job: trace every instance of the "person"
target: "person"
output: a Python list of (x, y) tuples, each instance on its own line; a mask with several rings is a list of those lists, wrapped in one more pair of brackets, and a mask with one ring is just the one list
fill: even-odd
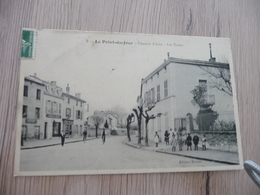
[(182, 151), (183, 145), (183, 141), (181, 132), (178, 137), (178, 139), (179, 151)]
[(159, 134), (158, 136), (157, 132), (155, 132), (154, 140), (156, 148), (157, 146), (158, 148), (159, 138)]
[(188, 135), (186, 139), (187, 149), (188, 151), (189, 149), (192, 150), (191, 145), (192, 147), (192, 136), (191, 138), (190, 133), (188, 133)]
[(83, 132), (83, 142), (85, 143), (87, 136), (87, 131), (85, 129)]
[(170, 129), (169, 136), (170, 141), (169, 139), (169, 141), (172, 146), (173, 133), (172, 129)]
[(165, 136), (165, 139), (166, 145), (169, 145), (169, 135), (170, 135), (166, 129), (164, 136)]
[(103, 129), (102, 137), (103, 145), (105, 142), (106, 134), (105, 133), (105, 129)]
[(206, 135), (204, 133), (204, 135), (201, 141), (202, 141), (202, 150), (206, 150)]
[(171, 140), (172, 147), (172, 151), (176, 151), (177, 141), (176, 137), (173, 133), (172, 136), (172, 142)]
[(66, 133), (64, 132), (66, 131), (62, 130), (61, 135), (61, 145), (64, 146)]
[(199, 138), (197, 134), (196, 132), (193, 138), (194, 148), (194, 150), (198, 150)]

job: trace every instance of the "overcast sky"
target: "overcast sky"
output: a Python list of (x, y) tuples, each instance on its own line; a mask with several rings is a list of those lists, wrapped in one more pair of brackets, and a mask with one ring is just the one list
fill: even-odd
[[(170, 52), (170, 57), (201, 60), (209, 60), (209, 43), (212, 43), (212, 50), (213, 56), (219, 61), (230, 58), (230, 43), (228, 39), (184, 37), (177, 36), (139, 35), (100, 34), (73, 31), (69, 32), (43, 30), (38, 32), (38, 36), (35, 60), (22, 60), (22, 65), (23, 75), (27, 76), (36, 73), (39, 78), (48, 81), (57, 81), (57, 85), (62, 87), (64, 92), (68, 83), (70, 87), (71, 94), (81, 93), (81, 98), (89, 103), (90, 109), (89, 115), (92, 115), (94, 110), (106, 110), (110, 109), (114, 106), (119, 105), (126, 109), (129, 113), (136, 104), (136, 99), (140, 92), (140, 83), (142, 78), (144, 78), (156, 68), (162, 64), (167, 57), (167, 52)], [(116, 41), (131, 43), (133, 44), (115, 44)]]

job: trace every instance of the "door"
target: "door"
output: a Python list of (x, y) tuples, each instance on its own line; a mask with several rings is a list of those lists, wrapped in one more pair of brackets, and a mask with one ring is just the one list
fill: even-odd
[(47, 124), (49, 123), (45, 122), (44, 131), (44, 139), (47, 139)]

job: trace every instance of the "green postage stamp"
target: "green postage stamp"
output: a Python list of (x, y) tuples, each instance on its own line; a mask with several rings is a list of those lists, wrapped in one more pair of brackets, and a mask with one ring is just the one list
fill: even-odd
[(22, 41), (21, 52), (21, 56), (22, 58), (26, 58), (33, 59), (35, 56), (35, 52), (36, 30), (30, 29), (23, 29), (22, 32)]

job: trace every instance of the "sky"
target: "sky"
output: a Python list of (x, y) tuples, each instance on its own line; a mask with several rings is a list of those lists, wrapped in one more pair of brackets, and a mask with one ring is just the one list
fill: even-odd
[[(169, 52), (171, 57), (209, 61), (209, 43), (212, 43), (212, 53), (218, 62), (231, 57), (230, 39), (179, 36), (169, 35), (158, 35), (103, 33), (92, 32), (41, 30), (38, 34), (36, 45), (36, 57), (32, 60), (22, 60), (22, 64), (21, 77), (36, 74), (40, 78), (47, 81), (57, 81), (57, 85), (63, 88), (64, 93), (68, 83), (70, 86), (70, 94), (81, 93), (81, 99), (85, 100), (89, 105), (89, 115), (92, 115), (95, 110), (107, 110), (111, 109), (115, 106), (119, 105), (129, 112), (137, 105), (137, 97), (140, 93), (141, 79), (144, 78), (155, 69), (162, 64), (167, 57), (167, 52)], [(118, 41), (123, 44), (117, 44)]]

